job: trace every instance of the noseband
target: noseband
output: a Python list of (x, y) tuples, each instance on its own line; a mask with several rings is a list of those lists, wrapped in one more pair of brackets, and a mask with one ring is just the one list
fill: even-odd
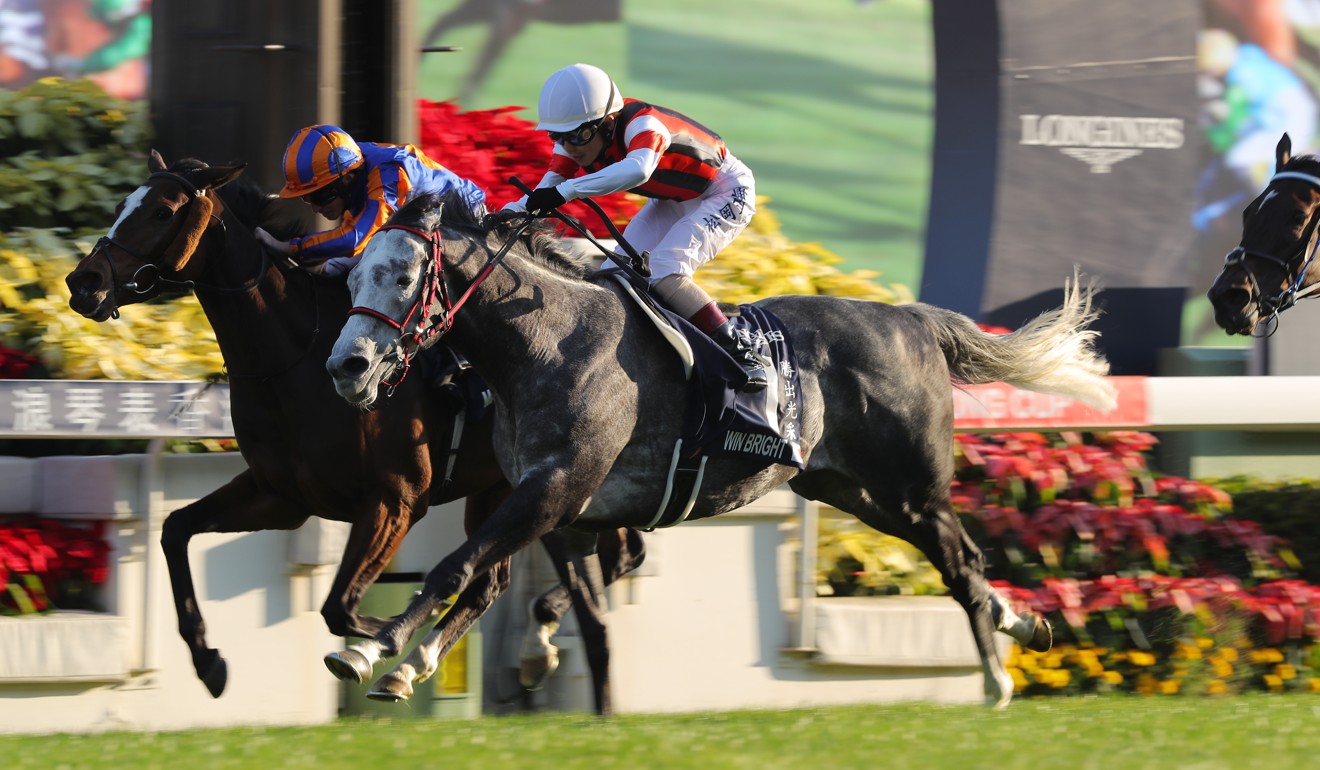
[[(1239, 267), (1245, 275), (1251, 287), (1251, 301), (1255, 303), (1270, 326), (1270, 330), (1265, 336), (1271, 335), (1276, 327), (1279, 314), (1291, 307), (1300, 299), (1320, 290), (1320, 281), (1304, 288), (1302, 284), (1316, 256), (1320, 243), (1316, 236), (1320, 229), (1316, 224), (1316, 220), (1314, 216), (1308, 224), (1310, 234), (1301, 239), (1292, 255), (1286, 258), (1255, 250), (1239, 245), (1225, 256), (1224, 268)], [(1259, 259), (1278, 265), (1286, 276), (1291, 276), (1291, 263), (1304, 255), (1303, 259), (1295, 277), (1291, 277), (1287, 286), (1271, 296), (1264, 296), (1260, 288), (1260, 283), (1248, 265), (1247, 259)], [(1295, 179), (1305, 182), (1320, 191), (1320, 177), (1294, 171), (1284, 171), (1273, 175), (1269, 184), (1281, 179)]]
[[(151, 255), (143, 255), (106, 235), (97, 240), (91, 252), (92, 257), (98, 253), (105, 257), (110, 274), (112, 290), (118, 285), (116, 271), (107, 247), (112, 246), (141, 263), (122, 287), (139, 295), (149, 293), (159, 287), (190, 291), (205, 289), (222, 292), (246, 291), (256, 284), (264, 274), (269, 264), (265, 249), (262, 249), (262, 262), (256, 277), (237, 288), (199, 285), (195, 280), (180, 281), (163, 277), (158, 263), (171, 246), (172, 242), (165, 242)], [(148, 183), (156, 179), (168, 179), (181, 186), (188, 198), (185, 208), (196, 204), (197, 199), (205, 195), (205, 191), (199, 188), (182, 175), (168, 171), (158, 171), (150, 174), (147, 179)], [(217, 224), (224, 230), (224, 220), (212, 213), (211, 224)], [(115, 318), (120, 317), (117, 305), (110, 314)]]
[[(358, 314), (370, 316), (398, 331), (399, 335), (389, 348), (394, 357), (392, 373), (397, 373), (396, 379), (382, 378), (381, 382), (386, 387), (388, 397), (401, 384), (410, 367), (412, 356), (430, 340), (443, 335), (452, 327), (453, 314), (457, 307), (450, 302), (447, 286), (441, 273), (441, 261), (443, 257), (443, 244), (438, 230), (429, 234), (414, 227), (398, 224), (387, 224), (378, 229), (376, 235), (391, 229), (408, 232), (430, 243), (431, 249), (425, 264), (426, 280), (417, 298), (400, 322), (370, 307), (354, 306), (348, 312), (349, 317)], [(434, 325), (428, 323), (438, 299), (442, 309), (442, 321)], [(463, 296), (459, 305), (471, 294), (475, 282)]]

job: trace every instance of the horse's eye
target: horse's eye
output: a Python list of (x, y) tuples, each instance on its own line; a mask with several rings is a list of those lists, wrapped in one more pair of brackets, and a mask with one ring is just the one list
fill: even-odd
[(170, 219), (173, 215), (173, 211), (167, 208), (162, 207), (154, 212), (153, 216), (155, 219), (164, 221)]
[(406, 276), (399, 276), (396, 280), (396, 286), (400, 288), (407, 288), (411, 283), (411, 279)]

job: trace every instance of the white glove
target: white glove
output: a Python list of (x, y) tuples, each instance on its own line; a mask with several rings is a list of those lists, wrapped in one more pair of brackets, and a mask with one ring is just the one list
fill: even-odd
[(503, 206), (501, 210), (506, 211), (527, 212), (526, 204), (527, 198), (524, 196), (516, 200), (511, 201)]
[(259, 242), (277, 253), (284, 255), (288, 255), (292, 253), (293, 249), (289, 242), (282, 241), (276, 238), (260, 227), (255, 228), (255, 235)]
[(322, 263), (323, 269), (322, 274), (329, 277), (335, 277), (347, 274), (360, 261), (360, 257), (342, 257), (338, 258), (331, 258)]

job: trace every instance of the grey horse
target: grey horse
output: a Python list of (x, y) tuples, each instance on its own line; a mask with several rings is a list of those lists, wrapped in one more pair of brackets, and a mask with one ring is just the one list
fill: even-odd
[[(559, 543), (568, 559), (591, 551), (594, 530), (648, 526), (653, 512), (636, 502), (662, 500), (673, 447), (684, 419), (685, 370), (669, 344), (616, 280), (598, 275), (545, 231), (548, 225), (494, 215), (481, 222), (438, 197), (411, 200), (372, 241), (348, 282), (355, 306), (326, 364), (340, 395), (354, 405), (369, 406), (417, 348), (443, 339), (466, 356), (495, 392), (495, 450), (514, 491), (500, 507), (427, 575), (423, 592), (377, 636), (325, 657), (336, 676), (365, 680), (379, 661), (400, 653), (412, 633), (476, 576), (538, 538)], [(950, 484), (954, 469), (952, 384), (1003, 381), (1019, 387), (1068, 396), (1100, 408), (1114, 406), (1107, 364), (1094, 350), (1092, 294), (1073, 281), (1063, 304), (1009, 335), (989, 335), (963, 315), (921, 303), (900, 306), (825, 296), (781, 296), (756, 302), (790, 329), (800, 377), (800, 444), (804, 468), (719, 456), (711, 457), (689, 519), (711, 517), (746, 505), (785, 483), (796, 493), (849, 512), (868, 525), (916, 545), (940, 571), (952, 595), (966, 611), (982, 662), (986, 704), (1000, 708), (1010, 702), (1014, 687), (993, 641), (994, 630), (1004, 631), (1026, 646), (1048, 649), (1053, 637), (1045, 621), (1028, 613), (1018, 616), (984, 579), (982, 555), (950, 506)], [(409, 690), (410, 667), (430, 668), (434, 653), (425, 639), (403, 665), (384, 676), (377, 689)]]

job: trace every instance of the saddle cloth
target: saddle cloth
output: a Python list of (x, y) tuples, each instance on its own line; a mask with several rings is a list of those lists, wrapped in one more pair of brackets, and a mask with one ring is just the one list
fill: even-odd
[(736, 315), (730, 314), (741, 340), (767, 363), (768, 386), (764, 391), (752, 393), (736, 391), (733, 387), (746, 381), (745, 372), (717, 343), (686, 320), (656, 303), (650, 295), (639, 291), (620, 272), (618, 280), (678, 352), (688, 374), (688, 403), (682, 438), (682, 457), (690, 459), (704, 454), (733, 455), (769, 464), (776, 463), (803, 468), (799, 439), (800, 393), (796, 361), (784, 323), (770, 312), (754, 305), (738, 306)]

